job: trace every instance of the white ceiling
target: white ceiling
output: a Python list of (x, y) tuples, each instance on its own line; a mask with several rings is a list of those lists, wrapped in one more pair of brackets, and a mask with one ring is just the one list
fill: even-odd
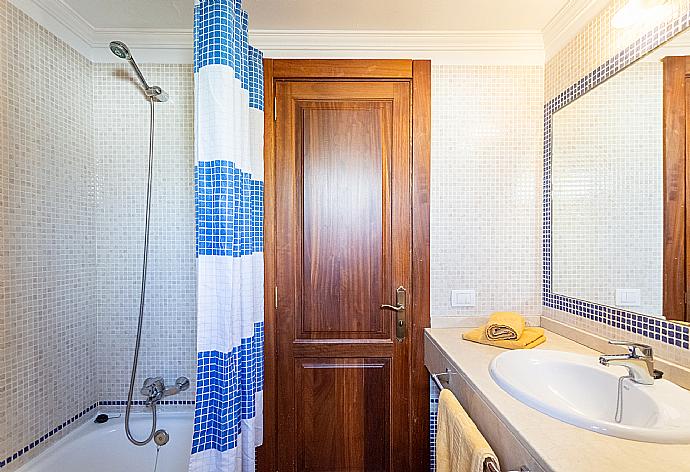
[[(322, 0), (244, 0), (244, 6), (250, 16), (250, 28), (265, 30), (372, 30), (460, 31), (495, 30), (543, 30), (551, 19), (571, 1), (567, 0)], [(148, 28), (167, 29), (190, 28), (192, 23), (193, 0), (63, 0), (95, 28)]]
[[(545, 60), (564, 45), (611, 0), (243, 0), (250, 17), (250, 41), (268, 57), (317, 58), (394, 58), (427, 59), (446, 64), (526, 64), (543, 65)], [(133, 49), (139, 62), (191, 63), (192, 58), (192, 28), (194, 0), (9, 0), (94, 62), (108, 62), (117, 60), (108, 50), (108, 41), (115, 39), (123, 40)]]
[(120, 29), (143, 28), (170, 29), (182, 29), (193, 28), (193, 14), (194, 0), (63, 0), (65, 4), (71, 8), (93, 27), (97, 29)]
[(410, 30), (451, 31), (504, 30), (542, 30), (555, 14), (567, 4), (567, 0), (354, 0), (245, 0), (245, 8), (250, 15), (251, 28), (260, 29), (326, 29), (349, 30), (355, 29), (376, 30)]

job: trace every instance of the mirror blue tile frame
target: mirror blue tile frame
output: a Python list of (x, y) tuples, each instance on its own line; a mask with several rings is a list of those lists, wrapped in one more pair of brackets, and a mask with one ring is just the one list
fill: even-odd
[(661, 319), (558, 294), (552, 292), (552, 192), (551, 186), (553, 114), (639, 59), (690, 26), (690, 11), (681, 17), (660, 25), (647, 33), (575, 83), (571, 85), (545, 104), (544, 111), (543, 228), (542, 256), (543, 260), (542, 304), (546, 307), (560, 310), (636, 334), (642, 335), (661, 342), (685, 349), (689, 349), (689, 341), (690, 327)]

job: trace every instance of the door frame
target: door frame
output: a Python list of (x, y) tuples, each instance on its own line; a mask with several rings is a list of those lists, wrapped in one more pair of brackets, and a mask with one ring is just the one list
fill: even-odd
[(281, 59), (268, 59), (263, 60), (264, 72), (264, 283), (265, 316), (264, 431), (264, 443), (256, 450), (260, 472), (277, 471), (276, 455), (277, 445), (277, 396), (279, 395), (275, 360), (277, 350), (275, 304), (276, 270), (275, 165), (275, 81), (304, 79), (343, 80), (353, 79), (406, 81), (411, 84), (412, 98), (411, 146), (412, 150), (411, 180), (412, 262), (412, 289), (408, 314), (412, 348), (410, 352), (410, 471), (427, 472), (429, 467), (429, 378), (424, 365), (424, 329), (430, 327), (430, 160), (431, 134), (431, 62), (427, 60)]
[(663, 59), (663, 202), (663, 314), (667, 320), (688, 321), (688, 301), (686, 297), (690, 283), (688, 276), (690, 272), (688, 250), (690, 243), (690, 234), (687, 230), (688, 220), (687, 216), (690, 180), (688, 161), (690, 152), (690, 140), (687, 136), (690, 131), (690, 114), (686, 84), (690, 77), (690, 57), (682, 56), (670, 56)]

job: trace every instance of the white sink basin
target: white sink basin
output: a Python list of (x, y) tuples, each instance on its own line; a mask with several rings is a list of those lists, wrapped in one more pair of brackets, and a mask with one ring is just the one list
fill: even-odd
[(617, 423), (614, 418), (616, 409), (619, 377), (627, 375), (627, 370), (621, 366), (603, 367), (598, 362), (598, 357), (541, 349), (537, 350), (508, 351), (497, 356), (490, 365), (490, 373), (495, 382), (512, 396), (527, 405), (554, 418), (578, 427), (620, 438), (657, 443), (690, 444), (690, 392), (666, 380), (658, 380), (651, 386), (637, 384), (625, 379), (623, 385), (623, 412), (621, 422)]

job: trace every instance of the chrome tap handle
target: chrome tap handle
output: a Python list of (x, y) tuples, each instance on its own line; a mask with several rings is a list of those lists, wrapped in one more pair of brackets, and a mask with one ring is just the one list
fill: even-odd
[(176, 385), (179, 389), (180, 391), (184, 391), (190, 388), (190, 380), (186, 377), (179, 377), (176, 381)]
[(144, 387), (147, 387), (158, 383), (159, 384), (163, 382), (164, 381), (163, 377), (159, 376), (155, 377), (150, 377), (145, 379), (144, 382)]
[(150, 377), (145, 379), (143, 385), (141, 389), (141, 394), (147, 396), (154, 395), (158, 391), (162, 391), (164, 388), (164, 381), (162, 377)]
[[(636, 358), (640, 357), (644, 357), (653, 358), (653, 350), (652, 346), (645, 344), (627, 341), (623, 341), (609, 340), (608, 343), (612, 345), (620, 346), (624, 346), (628, 348), (630, 352), (631, 357)], [(638, 349), (641, 354), (642, 355), (638, 354)]]
[(164, 395), (165, 389), (164, 379), (161, 377), (151, 377), (146, 379), (145, 379), (142, 387), (140, 391), (142, 395), (147, 397), (146, 405), (150, 405), (158, 402)]

